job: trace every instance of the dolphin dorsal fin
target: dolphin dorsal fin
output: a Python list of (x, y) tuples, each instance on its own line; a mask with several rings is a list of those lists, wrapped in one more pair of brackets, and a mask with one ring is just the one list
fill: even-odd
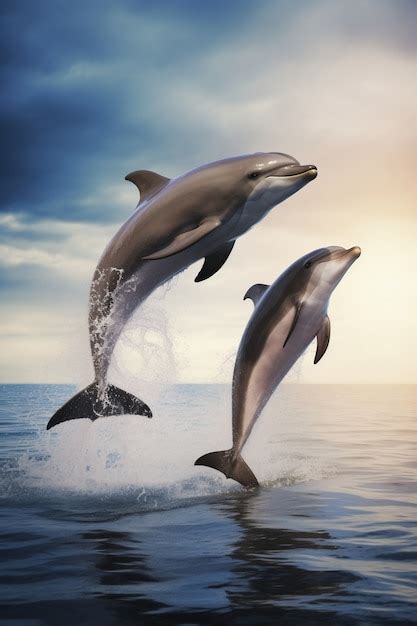
[(128, 174), (124, 179), (133, 183), (138, 189), (140, 193), (140, 203), (167, 185), (170, 181), (170, 179), (152, 171), (144, 170), (138, 170)]
[(243, 299), (245, 300), (249, 298), (253, 301), (255, 307), (266, 291), (269, 287), (269, 285), (263, 284), (255, 284), (249, 288), (245, 295)]

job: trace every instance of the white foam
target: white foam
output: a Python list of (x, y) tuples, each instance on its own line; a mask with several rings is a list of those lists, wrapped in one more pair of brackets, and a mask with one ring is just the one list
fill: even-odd
[[(99, 419), (93, 423), (84, 419), (67, 422), (47, 432), (41, 426), (33, 449), (21, 455), (11, 473), (14, 491), (24, 497), (43, 498), (82, 497), (86, 503), (94, 509), (105, 500), (109, 508), (119, 510), (121, 504), (141, 510), (178, 506), (204, 498), (241, 491), (242, 487), (212, 469), (193, 465), (201, 454), (211, 451), (229, 448), (231, 444), (230, 388), (218, 386), (196, 386), (163, 387), (153, 398), (154, 419), (137, 416), (124, 416)], [(244, 452), (244, 457), (263, 485), (285, 486), (322, 478), (335, 470), (329, 460), (303, 450), (298, 435), (305, 426), (285, 414), (288, 408), (285, 401), (277, 397), (271, 402), (251, 436)]]

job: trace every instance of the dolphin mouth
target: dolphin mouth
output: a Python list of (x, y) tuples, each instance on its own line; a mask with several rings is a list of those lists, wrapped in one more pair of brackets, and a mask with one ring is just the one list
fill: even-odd
[(358, 246), (354, 246), (350, 248), (342, 250), (332, 255), (332, 260), (342, 258), (346, 256), (351, 256), (355, 261), (361, 254), (361, 248)]
[(349, 254), (350, 254), (356, 258), (358, 258), (361, 254), (362, 251), (360, 247), (358, 246), (353, 246), (353, 247), (347, 250), (346, 252)]
[(330, 261), (338, 260), (349, 256), (351, 259), (351, 265), (361, 254), (361, 248), (358, 246), (354, 246), (348, 249), (338, 247), (332, 250), (331, 248), (324, 252), (323, 255), (316, 260), (316, 264), (323, 263)]
[(318, 171), (316, 165), (308, 165), (290, 164), (288, 165), (282, 166), (273, 172), (271, 172), (267, 177), (295, 177), (304, 175), (308, 175), (312, 179), (316, 178)]

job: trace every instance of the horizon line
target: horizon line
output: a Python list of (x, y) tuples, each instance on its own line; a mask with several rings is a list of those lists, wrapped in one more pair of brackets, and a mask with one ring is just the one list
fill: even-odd
[[(417, 382), (304, 382), (300, 383), (288, 382), (287, 383), (283, 382), (281, 386), (347, 386), (417, 386)], [(4, 382), (0, 381), (0, 386), (14, 385), (65, 386), (80, 387), (77, 383), (37, 382)], [(211, 385), (215, 386), (226, 385), (231, 385), (233, 382), (186, 382), (163, 383), (151, 383), (150, 386), (156, 385), (161, 386), (192, 385)]]

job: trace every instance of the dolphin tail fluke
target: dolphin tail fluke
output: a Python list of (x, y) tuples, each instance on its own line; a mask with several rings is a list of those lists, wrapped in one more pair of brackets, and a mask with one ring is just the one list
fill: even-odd
[(143, 415), (149, 418), (153, 416), (149, 407), (143, 402), (133, 395), (113, 385), (108, 385), (103, 393), (96, 381), (74, 396), (55, 413), (49, 421), (47, 425), (47, 430), (63, 422), (75, 419), (83, 418), (87, 418), (93, 421), (101, 417), (106, 417), (127, 414)]
[(245, 487), (250, 488), (260, 486), (253, 472), (240, 455), (234, 460), (232, 458), (232, 450), (227, 450), (209, 453), (198, 458), (193, 465), (200, 465), (212, 468), (217, 470), (224, 474), (228, 478), (230, 478), (238, 482)]

